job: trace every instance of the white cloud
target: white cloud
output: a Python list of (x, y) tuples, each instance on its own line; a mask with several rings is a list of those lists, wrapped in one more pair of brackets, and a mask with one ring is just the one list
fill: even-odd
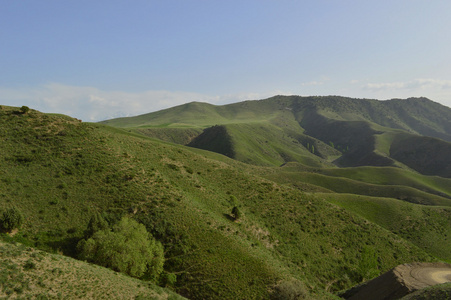
[(416, 90), (420, 89), (424, 90), (429, 89), (446, 89), (451, 88), (451, 80), (431, 79), (415, 79), (415, 80), (403, 82), (379, 83), (369, 83), (363, 86), (366, 89), (378, 91), (376, 90), (392, 90), (403, 89)]
[(309, 81), (311, 82), (307, 82), (301, 83), (301, 86), (315, 86), (322, 85), (325, 83), (321, 81)]
[(384, 99), (419, 97), (426, 97), (432, 100), (440, 103), (451, 108), (451, 80), (428, 78), (420, 78), (407, 81), (385, 82), (369, 82), (364, 80), (360, 81), (350, 81), (352, 87), (347, 90), (348, 96), (361, 98)]
[(259, 99), (281, 93), (277, 91), (270, 93), (244, 93), (214, 96), (197, 93), (177, 91), (154, 90), (134, 93), (119, 91), (105, 91), (93, 87), (73, 86), (56, 83), (51, 83), (42, 86), (11, 89), (11, 88), (0, 88), (0, 104), (4, 105), (17, 106), (27, 105), (31, 108), (44, 112), (61, 113), (87, 121), (98, 121), (116, 117), (132, 116), (152, 112), (190, 102), (195, 101), (206, 102), (213, 104), (222, 104), (254, 99)]

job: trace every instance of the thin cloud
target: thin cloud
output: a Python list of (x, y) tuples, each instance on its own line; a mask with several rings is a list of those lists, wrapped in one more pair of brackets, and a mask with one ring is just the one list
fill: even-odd
[(369, 83), (363, 86), (364, 90), (365, 89), (376, 91), (385, 90), (398, 90), (403, 89), (414, 90), (437, 89), (447, 89), (451, 88), (451, 80), (431, 79), (415, 79), (415, 80), (403, 82), (379, 83)]
[(301, 83), (301, 86), (315, 86), (322, 85), (325, 83), (321, 81), (309, 81), (311, 82), (307, 82)]
[(203, 102), (207, 102), (213, 104), (223, 104), (267, 97), (281, 93), (278, 91), (267, 93), (244, 93), (215, 96), (189, 92), (177, 91), (154, 90), (134, 93), (119, 91), (105, 91), (93, 87), (64, 85), (59, 83), (50, 83), (42, 86), (12, 89), (4, 88), (0, 88), (0, 103), (4, 105), (19, 106), (26, 105), (31, 108), (46, 112), (61, 113), (87, 121), (98, 121), (118, 117), (132, 116), (152, 112), (194, 101)]

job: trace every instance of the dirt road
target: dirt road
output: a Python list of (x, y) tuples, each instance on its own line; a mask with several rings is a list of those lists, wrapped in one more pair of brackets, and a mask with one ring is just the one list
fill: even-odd
[(398, 299), (417, 290), (430, 286), (447, 282), (451, 282), (451, 265), (442, 263), (414, 263), (401, 265), (359, 287), (349, 291), (349, 294), (347, 294), (346, 299), (357, 300), (355, 299), (378, 300), (385, 299), (387, 300)]

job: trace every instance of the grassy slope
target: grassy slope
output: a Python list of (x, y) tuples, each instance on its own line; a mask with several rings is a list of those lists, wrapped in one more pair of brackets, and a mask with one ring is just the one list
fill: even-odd
[(164, 289), (153, 284), (132, 278), (105, 268), (83, 262), (62, 255), (51, 254), (18, 244), (11, 244), (0, 241), (0, 297), (30, 299), (104, 299), (108, 298), (113, 299), (185, 299), (169, 290)]
[(442, 284), (433, 286), (416, 291), (401, 298), (401, 300), (432, 300), (437, 299), (435, 300), (450, 299), (451, 297), (451, 283), (444, 283), (446, 284)]
[(308, 110), (314, 110), (330, 119), (344, 121), (368, 121), (384, 127), (403, 130), (429, 136), (441, 138), (445, 140), (451, 140), (450, 108), (444, 106), (424, 98), (412, 98), (405, 100), (398, 99), (386, 101), (381, 101), (365, 99), (357, 99), (333, 96), (321, 97), (277, 96), (268, 99), (257, 101), (247, 101), (221, 106), (215, 106), (210, 104), (194, 102), (153, 113), (146, 114), (135, 117), (109, 120), (103, 122), (116, 127), (130, 127), (177, 126), (177, 124), (185, 124), (201, 127), (238, 122), (249, 122), (267, 120), (272, 118), (282, 112), (291, 112), (300, 122)]
[(382, 198), (344, 194), (322, 194), (321, 197), (361, 216), (374, 223), (378, 224), (410, 241), (423, 249), (428, 249), (428, 252), (441, 259), (451, 262), (451, 254), (449, 250), (451, 247), (451, 208), (447, 207), (435, 207), (413, 204), (389, 198)]
[(391, 157), (419, 172), (428, 175), (436, 175), (451, 178), (451, 156), (448, 154), (451, 153), (451, 142), (447, 142), (436, 138), (427, 137), (423, 137), (415, 135), (406, 135), (402, 135), (391, 144), (390, 153)]
[[(407, 131), (413, 139), (416, 133), (451, 141), (451, 109), (423, 98), (400, 100), (381, 101), (364, 99), (356, 99), (332, 96), (320, 97), (277, 96), (265, 100), (244, 102), (220, 106), (194, 102), (169, 109), (136, 117), (115, 119), (103, 122), (109, 125), (137, 130), (149, 136), (161, 138), (170, 141), (187, 144), (187, 136), (192, 136), (194, 128), (198, 129), (218, 125), (241, 124), (243, 127), (235, 137), (236, 158), (242, 161), (264, 165), (272, 164), (277, 167), (281, 162), (294, 161), (310, 164), (315, 160), (315, 156), (308, 153), (313, 145), (316, 150), (324, 149), (324, 144), (331, 144), (338, 151), (333, 158), (339, 158), (334, 162), (340, 166), (357, 166), (364, 165), (409, 167), (431, 175), (450, 176), (449, 163), (448, 159), (437, 165), (430, 164), (420, 152), (428, 151), (429, 156), (440, 159), (444, 154), (429, 155), (438, 151), (449, 152), (449, 145), (441, 143), (436, 138), (423, 141), (423, 137), (415, 137), (427, 146), (416, 150), (417, 154), (413, 159), (409, 159), (409, 142), (407, 146), (396, 143)], [(305, 155), (297, 155), (295, 141), (309, 150)], [(266, 132), (255, 132), (256, 123), (261, 123), (270, 130)], [(265, 148), (259, 147), (258, 140), (262, 141), (269, 139), (273, 142)], [(323, 144), (317, 145), (307, 141), (305, 133), (310, 135), (310, 139), (320, 140)], [(330, 161), (334, 154), (322, 155), (324, 151), (315, 155)], [(164, 131), (178, 128), (178, 133)], [(391, 152), (392, 142), (396, 147)], [(207, 149), (206, 145), (195, 145)], [(277, 127), (272, 129), (267, 123)], [(249, 126), (255, 127), (249, 131)]]
[(230, 105), (220, 106), (216, 106), (206, 103), (192, 102), (164, 110), (135, 117), (121, 118), (104, 121), (101, 123), (116, 127), (127, 128), (141, 127), (139, 128), (164, 127), (192, 127), (205, 128), (214, 125), (234, 123), (244, 123), (253, 122), (271, 119), (278, 114), (278, 110), (274, 111), (272, 105), (261, 105), (257, 107), (250, 101)]
[(434, 176), (427, 176), (397, 168), (385, 167), (358, 167), (356, 168), (326, 169), (321, 170), (321, 174), (331, 176), (342, 177), (367, 183), (381, 185), (390, 185), (407, 186), (426, 192), (439, 195), (446, 198), (451, 198), (451, 179)]
[[(267, 298), (272, 287), (281, 280), (295, 277), (305, 282), (309, 291), (319, 297), (328, 297), (324, 290), (334, 291), (352, 286), (363, 279), (358, 267), (364, 247), (372, 247), (379, 258), (378, 271), (385, 271), (400, 263), (431, 259), (425, 252), (391, 233), (325, 201), (253, 175), (257, 167), (251, 167), (213, 153), (159, 142), (106, 126), (82, 123), (66, 117), (44, 115), (34, 111), (27, 115), (14, 114), (10, 108), (4, 107), (0, 111), (0, 138), (2, 142), (2, 159), (0, 163), (0, 208), (16, 206), (24, 213), (26, 220), (23, 230), (14, 239), (49, 250), (59, 249), (67, 254), (73, 254), (74, 245), (81, 236), (90, 216), (96, 211), (102, 212), (107, 219), (113, 221), (127, 214), (143, 222), (151, 232), (165, 244), (167, 251), (166, 271), (178, 274), (176, 291), (193, 298)], [(229, 218), (231, 209), (236, 204), (245, 215), (237, 223)], [(174, 244), (178, 250), (172, 250)]]
[[(432, 189), (432, 193), (418, 189), (418, 185), (420, 188), (424, 186), (419, 184), (415, 181), (410, 181), (405, 178), (400, 177), (397, 182), (389, 184), (372, 183), (373, 179), (368, 182), (363, 181), (366, 176), (371, 176), (371, 172), (367, 174), (363, 172), (364, 177), (359, 177), (355, 175), (358, 179), (351, 179), (347, 178), (345, 172), (352, 178), (353, 174), (356, 174), (360, 171), (352, 171), (356, 168), (351, 168), (347, 169), (338, 169), (338, 171), (326, 169), (322, 175), (320, 168), (316, 172), (308, 171), (293, 171), (289, 169), (285, 172), (283, 169), (279, 172), (266, 172), (261, 175), (280, 183), (288, 183), (295, 186), (300, 182), (306, 183), (327, 189), (327, 190), (339, 193), (346, 193), (382, 197), (388, 197), (403, 200), (408, 202), (421, 204), (451, 206), (451, 200), (447, 194), (443, 194), (444, 197), (435, 194), (442, 192)], [(383, 174), (379, 174), (381, 179), (388, 180)], [(437, 182), (441, 182), (441, 178), (437, 178)], [(326, 173), (333, 174), (332, 176)]]

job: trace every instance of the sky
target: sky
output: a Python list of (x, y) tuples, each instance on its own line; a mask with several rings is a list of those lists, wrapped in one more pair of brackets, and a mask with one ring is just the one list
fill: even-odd
[(65, 0), (1, 0), (0, 5), (0, 105), (20, 106), (25, 105), (42, 112), (63, 113), (89, 122), (124, 116), (132, 116), (155, 111), (194, 101), (200, 101), (220, 105), (242, 101), (263, 99), (276, 95), (326, 96), (331, 95), (384, 100), (393, 98), (426, 97), (451, 108), (451, 0), (234, 0)]

